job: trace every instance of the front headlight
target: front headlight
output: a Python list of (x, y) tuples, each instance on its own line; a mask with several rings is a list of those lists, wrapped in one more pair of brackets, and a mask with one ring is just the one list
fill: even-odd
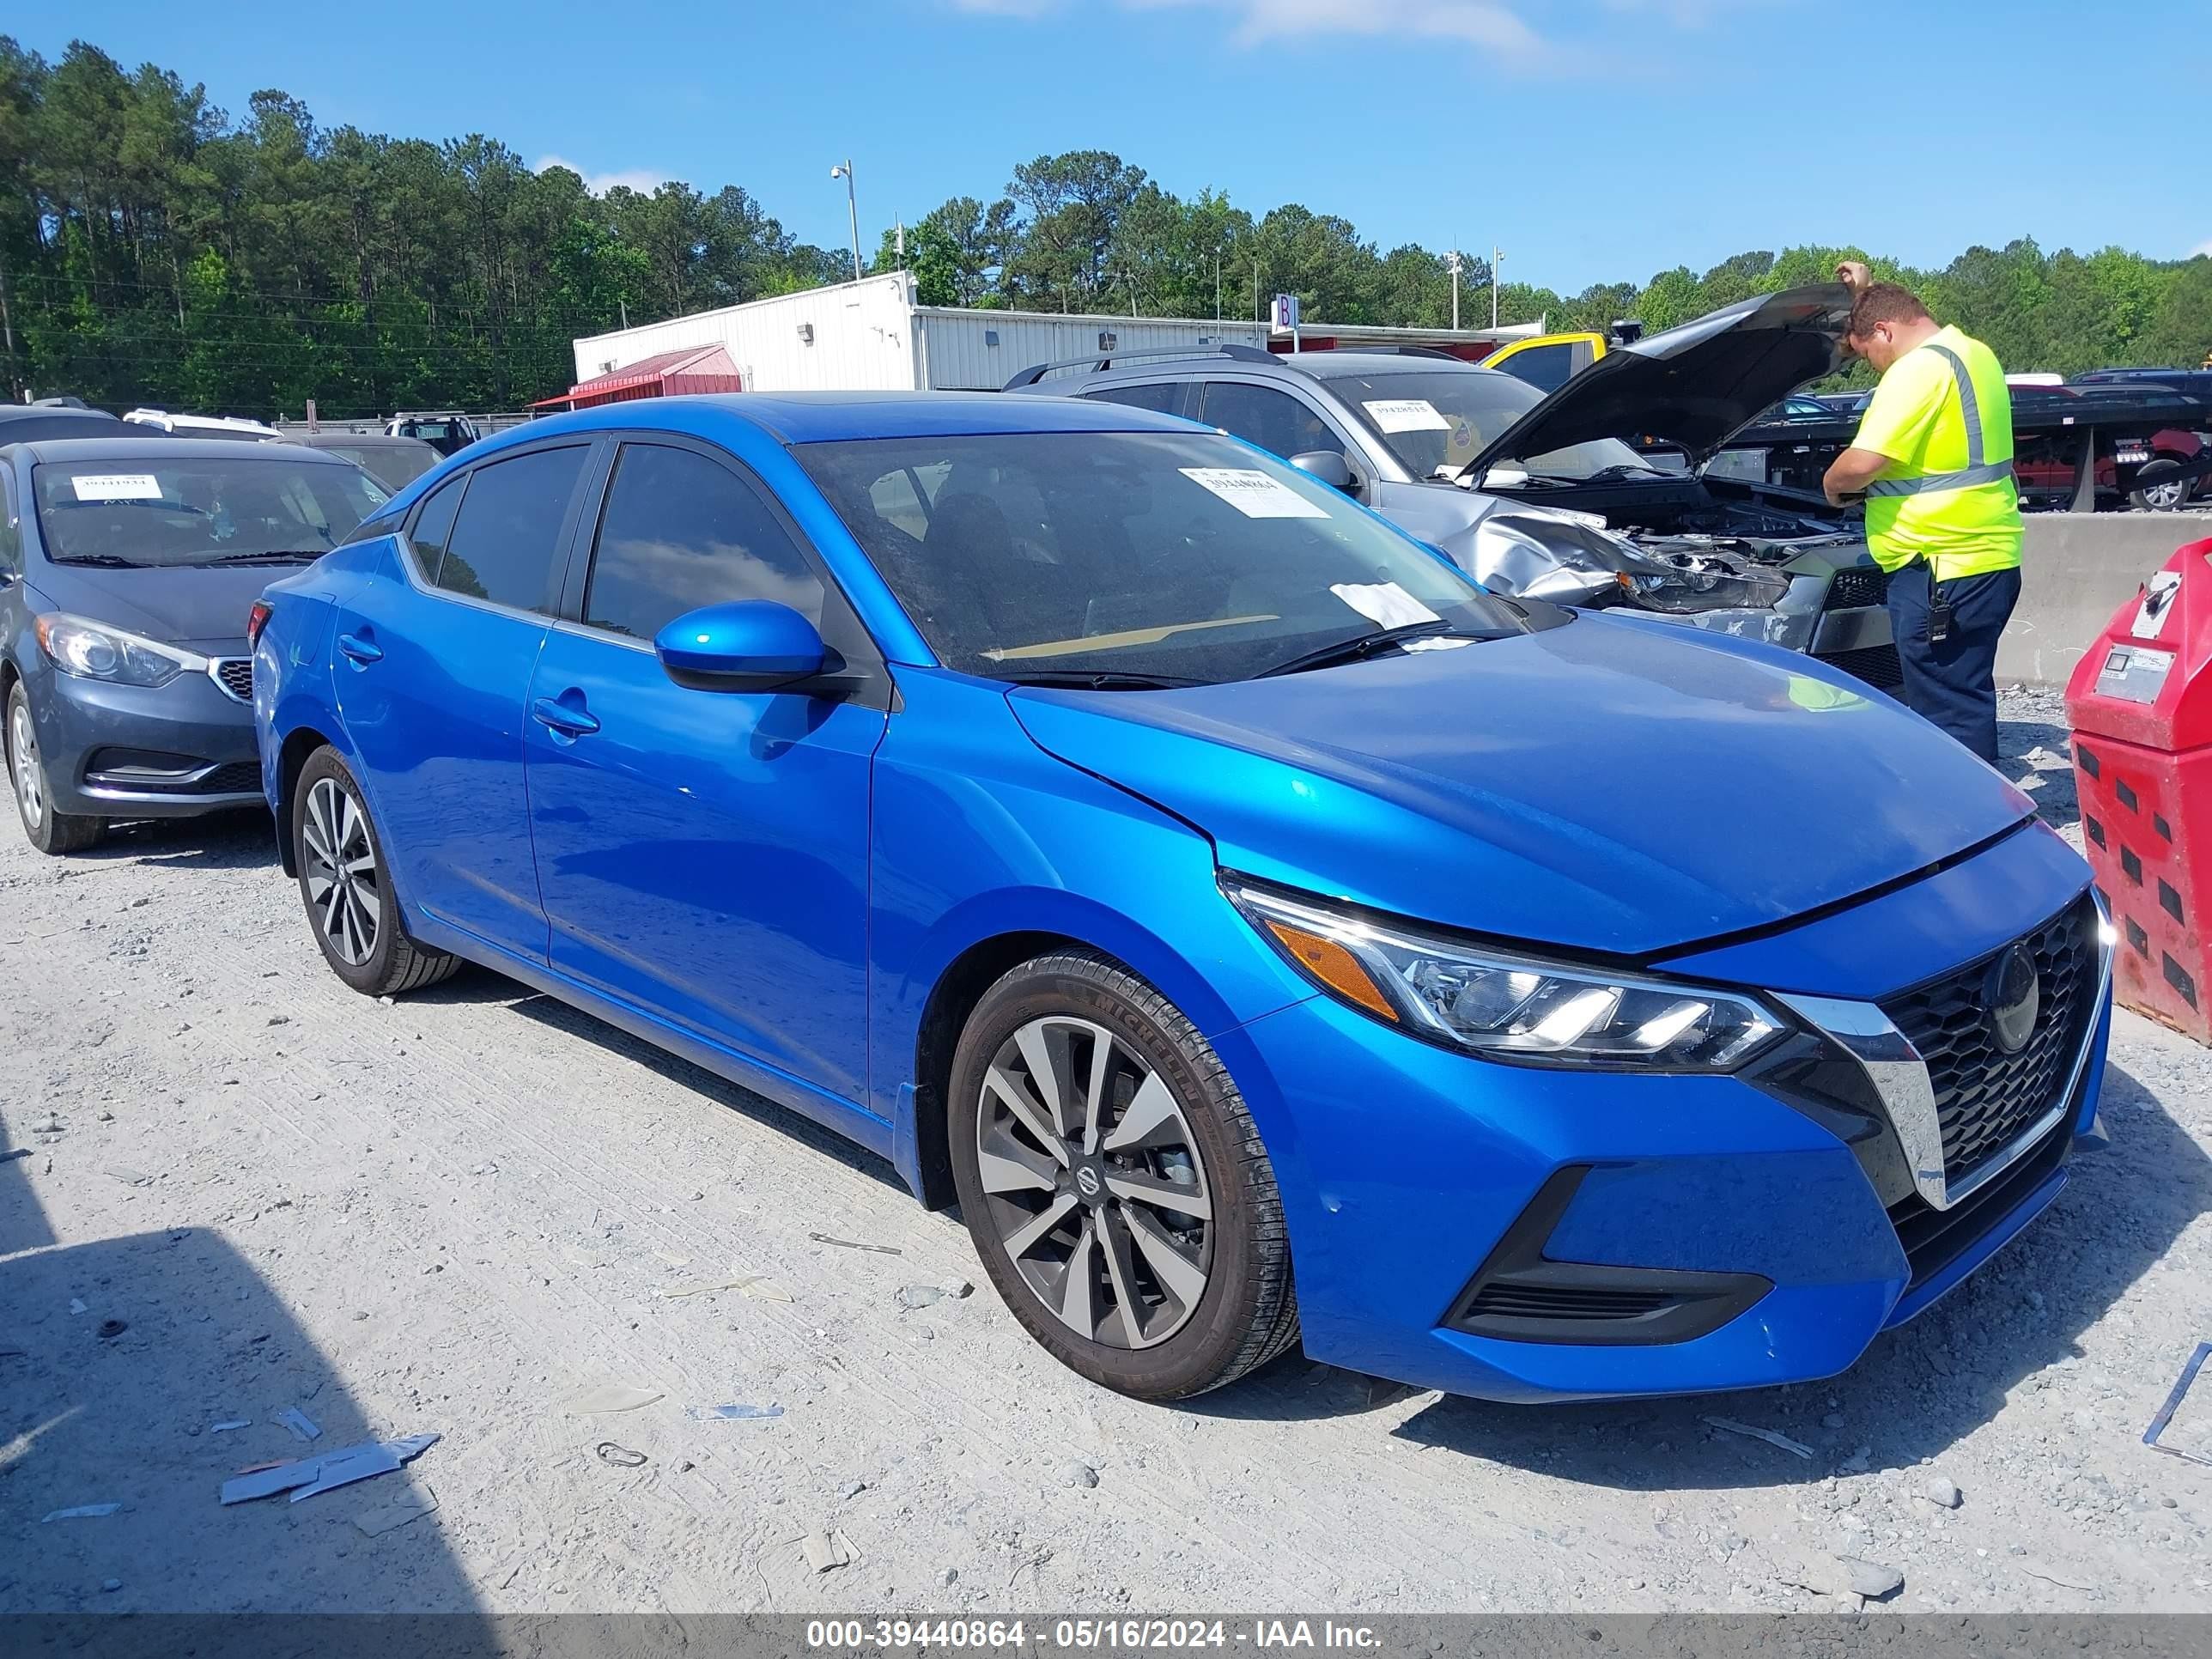
[(1644, 608), (1668, 613), (1691, 614), (1723, 608), (1772, 608), (1789, 592), (1788, 578), (1767, 574), (1741, 574), (1687, 568), (1622, 574), (1615, 578), (1629, 602)]
[(1736, 1070), (1780, 1038), (1784, 1029), (1780, 1017), (1742, 994), (1564, 964), (1437, 939), (1376, 925), (1321, 903), (1225, 879), (1223, 891), (1242, 913), (1314, 982), (1366, 1013), (1418, 1036), (1490, 1058), (1534, 1064), (1660, 1073), (1723, 1073)]
[(79, 617), (52, 612), (36, 618), (36, 638), (46, 657), (60, 671), (80, 678), (149, 688), (162, 686), (183, 673), (207, 670), (207, 658)]

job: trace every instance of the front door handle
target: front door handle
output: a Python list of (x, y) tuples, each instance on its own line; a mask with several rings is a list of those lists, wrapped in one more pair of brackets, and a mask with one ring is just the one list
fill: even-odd
[(380, 660), (384, 655), (382, 648), (368, 635), (349, 633), (339, 635), (337, 644), (342, 653), (356, 664), (366, 665)]
[(558, 699), (541, 697), (533, 702), (531, 711), (534, 719), (556, 733), (573, 738), (596, 732), (599, 728), (600, 721), (586, 710)]

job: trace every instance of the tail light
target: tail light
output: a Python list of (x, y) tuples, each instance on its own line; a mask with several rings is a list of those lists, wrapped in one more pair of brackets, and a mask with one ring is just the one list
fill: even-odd
[(258, 641), (273, 613), (271, 606), (266, 601), (258, 600), (252, 604), (248, 615), (246, 633), (250, 649), (258, 647)]

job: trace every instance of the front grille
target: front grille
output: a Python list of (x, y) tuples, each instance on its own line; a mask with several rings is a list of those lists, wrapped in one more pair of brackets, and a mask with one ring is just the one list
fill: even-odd
[(215, 676), (226, 692), (239, 702), (249, 703), (252, 701), (253, 670), (252, 659), (221, 659), (215, 664)]
[(1836, 571), (1823, 601), (1822, 610), (1829, 611), (1886, 605), (1889, 574), (1877, 566), (1850, 566)]
[(1914, 1192), (1890, 1206), (1887, 1212), (1906, 1255), (1911, 1273), (1908, 1291), (1926, 1283), (1972, 1249), (1987, 1232), (2039, 1188), (2063, 1164), (2073, 1132), (2073, 1124), (2063, 1120), (2014, 1165), (1948, 1210), (1936, 1210)]
[(1680, 1298), (1664, 1291), (1639, 1291), (1616, 1286), (1602, 1287), (1523, 1283), (1496, 1279), (1484, 1285), (1464, 1310), (1468, 1317), (1597, 1321), (1633, 1318), (1653, 1313)]
[(1997, 1046), (1982, 993), (1995, 952), (1939, 981), (1882, 1004), (1883, 1011), (1919, 1053), (1928, 1070), (1942, 1132), (1947, 1182), (1958, 1183), (2050, 1109), (2066, 1082), (2093, 1008), (2096, 947), (2094, 908), (2087, 897), (2026, 938), (2038, 975), (2041, 1003), (2028, 1041), (2018, 1053), (2008, 1055)]
[(1837, 667), (1878, 690), (1892, 691), (1902, 684), (1903, 677), (1896, 647), (1893, 642), (1875, 647), (1817, 653), (1818, 659)]

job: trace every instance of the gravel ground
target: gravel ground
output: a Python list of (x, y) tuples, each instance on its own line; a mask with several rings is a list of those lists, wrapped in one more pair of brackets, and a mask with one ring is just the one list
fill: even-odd
[[(131, 830), (91, 856), (56, 862), (0, 832), (0, 1144), (31, 1152), (0, 1166), (0, 1609), (1109, 1610), (1856, 1608), (1844, 1556), (1903, 1574), (1897, 1610), (2212, 1610), (2212, 1468), (2152, 1453), (2139, 1437), (2197, 1340), (2212, 1335), (2212, 1069), (2203, 1049), (2128, 1014), (2119, 1018), (2105, 1103), (2113, 1147), (2086, 1159), (2051, 1215), (1972, 1284), (1828, 1384), (1722, 1398), (1528, 1410), (1413, 1393), (1291, 1357), (1247, 1383), (1177, 1410), (1141, 1406), (1088, 1386), (1044, 1358), (985, 1288), (957, 1221), (914, 1206), (889, 1170), (792, 1116), (510, 982), (478, 972), (392, 1006), (354, 997), (321, 964), (258, 819)], [(424, 1431), (443, 1437), (402, 1473), (310, 1498), (218, 1505), (218, 1485), (240, 1468), (301, 1454), (287, 1410), (319, 1428), (319, 1449)], [(2008, 695), (2006, 762), (2062, 827), (2075, 816), (2057, 698)], [(695, 1420), (685, 1407), (779, 1406), (769, 1419)], [(602, 1384), (657, 1397), (626, 1411), (584, 1411)], [(1714, 1416), (1779, 1432), (1809, 1455), (1711, 1426)], [(2212, 1450), (2212, 1396), (2176, 1425)]]

